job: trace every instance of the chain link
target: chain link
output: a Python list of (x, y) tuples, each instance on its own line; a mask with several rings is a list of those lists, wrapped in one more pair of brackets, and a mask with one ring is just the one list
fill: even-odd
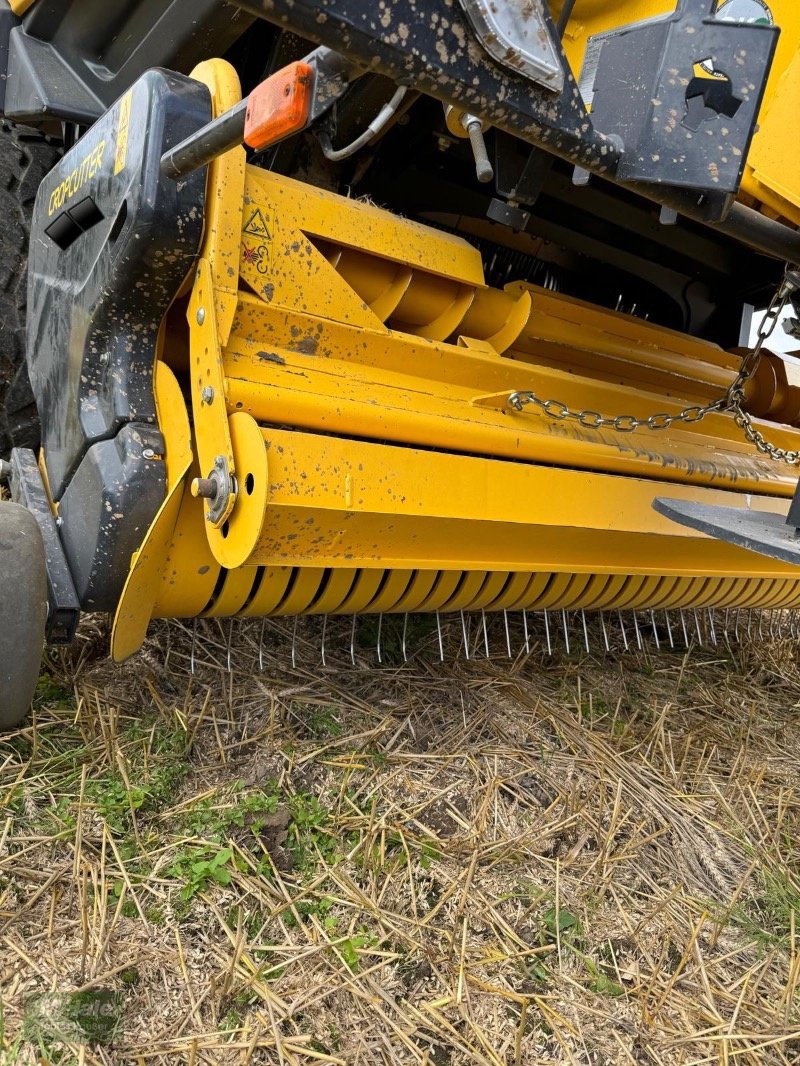
[(705, 405), (688, 406), (675, 414), (660, 412), (641, 418), (631, 414), (607, 416), (593, 410), (574, 411), (565, 404), (553, 399), (543, 400), (530, 390), (510, 393), (507, 403), (517, 411), (522, 411), (526, 405), (534, 405), (550, 417), (559, 421), (569, 420), (578, 422), (583, 428), (596, 429), (609, 428), (618, 433), (630, 433), (642, 428), (658, 431), (669, 429), (674, 423), (693, 424), (699, 422), (712, 413), (731, 413), (746, 439), (770, 459), (795, 465), (800, 463), (800, 451), (781, 448), (772, 443), (754, 426), (751, 418), (744, 408), (746, 386), (757, 371), (765, 343), (772, 335), (793, 293), (800, 289), (800, 273), (787, 267), (785, 275), (760, 323), (754, 348), (745, 355), (736, 377), (724, 395)]

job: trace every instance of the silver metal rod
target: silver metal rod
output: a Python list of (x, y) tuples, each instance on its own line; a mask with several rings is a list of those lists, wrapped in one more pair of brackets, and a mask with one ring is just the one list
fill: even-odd
[(376, 646), (376, 650), (378, 663), (383, 663), (381, 644), (382, 626), (383, 614), (379, 613), (378, 622)]
[(509, 659), (512, 659), (512, 651), (508, 615), (507, 610), (503, 610), (504, 624), (506, 641), (507, 653)]
[(408, 613), (405, 613), (403, 618), (402, 639), (402, 649), (403, 659), (406, 664), (408, 661), (407, 650), (407, 646), (406, 642), (407, 638)]
[(485, 610), (481, 609), (482, 626), (484, 639), (485, 653), (487, 660), (490, 656), (487, 626)]
[(581, 610), (582, 625), (584, 637), (585, 646), (587, 654), (590, 654), (590, 649), (588, 631), (586, 618), (585, 611)]
[(625, 651), (628, 652), (629, 650), (629, 644), (626, 630), (623, 619), (622, 612), (618, 610), (617, 614), (621, 632), (623, 639)]
[(684, 639), (685, 645), (687, 649), (690, 647), (690, 642), (687, 630), (686, 622), (685, 617), (684, 610), (681, 608), (679, 612), (680, 616)]
[(467, 624), (465, 618), (464, 610), (460, 610), (460, 615), (463, 639), (465, 655), (466, 660), (470, 660), (470, 654), (468, 634)]
[(660, 650), (660, 643), (655, 616), (655, 612), (651, 609), (650, 614), (651, 622), (651, 626), (657, 650)]
[(713, 608), (708, 608), (707, 612), (709, 623), (711, 638), (712, 642), (715, 647), (718, 645), (714, 621), (714, 615)]
[(548, 611), (544, 609), (544, 620), (548, 655), (552, 657), (552, 647), (549, 620)]
[(352, 620), (350, 642), (350, 656), (352, 665), (356, 665), (355, 652), (355, 643), (357, 620), (358, 616), (354, 613)]
[(328, 616), (329, 615), (325, 614), (323, 616), (323, 621), (321, 639), (321, 658), (322, 664), (325, 668), (327, 666), (326, 657), (326, 645), (325, 647)]
[(296, 644), (298, 620), (298, 616), (296, 614), (294, 617), (292, 635), (292, 643), (291, 656), (293, 669), (296, 669), (297, 662), (296, 649)]
[(263, 618), (261, 625), (259, 643), (259, 668), (260, 672), (263, 672), (264, 668), (263, 652), (264, 638), (266, 622), (266, 618)]
[(522, 614), (525, 648), (526, 654), (530, 655), (530, 645), (528, 621), (527, 616), (527, 612), (523, 609)]
[(190, 663), (190, 669), (191, 675), (195, 676), (196, 669), (195, 652), (196, 644), (197, 622), (197, 617), (193, 618)]
[(637, 613), (635, 608), (632, 613), (637, 644), (639, 651), (643, 650), (643, 643), (639, 626)]
[(605, 650), (608, 654), (610, 651), (610, 647), (604, 614), (601, 610), (599, 617), (603, 636)]
[(565, 644), (567, 654), (570, 654), (570, 647), (568, 627), (567, 614), (565, 609), (561, 609), (561, 613)]
[(440, 662), (444, 662), (444, 657), (443, 640), (441, 623), (439, 611), (436, 611), (436, 619)]
[(673, 634), (671, 622), (669, 615), (669, 611), (665, 610), (664, 612), (667, 629), (668, 637), (671, 649), (674, 649), (675, 645), (674, 644)]

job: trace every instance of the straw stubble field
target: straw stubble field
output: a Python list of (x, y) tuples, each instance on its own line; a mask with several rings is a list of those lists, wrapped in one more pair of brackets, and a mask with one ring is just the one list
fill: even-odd
[[(0, 1026), (3, 1063), (429, 1064), (796, 1063), (800, 1060), (800, 944), (798, 938), (800, 799), (797, 794), (800, 682), (793, 640), (758, 640), (678, 651), (588, 654), (581, 647), (547, 657), (537, 632), (530, 655), (438, 659), (438, 633), (416, 632), (407, 664), (396, 627), (383, 630), (382, 665), (377, 667), (369, 626), (360, 628), (351, 665), (348, 621), (328, 624), (325, 668), (319, 662), (320, 622), (300, 622), (296, 670), (291, 667), (291, 624), (229, 628), (209, 621), (193, 632), (177, 624), (155, 626), (144, 652), (121, 668), (107, 663), (104, 631), (89, 623), (76, 652), (49, 657), (31, 723), (0, 742)], [(505, 644), (501, 621), (489, 633), (495, 653)], [(447, 630), (446, 652), (457, 652), (458, 634)]]

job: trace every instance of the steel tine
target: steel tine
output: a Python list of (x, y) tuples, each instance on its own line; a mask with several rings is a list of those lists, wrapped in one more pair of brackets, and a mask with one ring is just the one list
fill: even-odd
[(526, 654), (530, 655), (530, 643), (528, 623), (527, 615), (527, 611), (523, 610), (522, 613), (525, 648)]
[(378, 663), (382, 664), (382, 650), (381, 646), (382, 626), (383, 614), (379, 612), (376, 645), (376, 651)]
[(664, 612), (667, 629), (668, 637), (671, 649), (675, 648), (674, 642), (671, 621), (669, 615), (669, 611), (665, 610)]
[(357, 620), (358, 616), (354, 613), (352, 620), (350, 642), (350, 656), (352, 665), (356, 666), (355, 651), (355, 643)]
[(636, 610), (633, 610), (633, 619), (638, 649), (643, 651), (643, 644)]
[(468, 632), (464, 612), (463, 609), (460, 614), (465, 654), (466, 659), (470, 660), (470, 654), (468, 638)]
[(266, 617), (262, 619), (259, 642), (259, 669), (262, 673), (264, 669), (263, 654), (263, 649), (265, 629), (266, 621)]
[(775, 610), (771, 610), (769, 613), (769, 628), (768, 633), (770, 640), (774, 639), (775, 616), (776, 614)]
[(548, 611), (544, 609), (544, 620), (548, 655), (552, 657), (552, 647), (549, 620)]
[(582, 625), (584, 637), (584, 641), (587, 654), (590, 654), (590, 648), (587, 624), (585, 612), (584, 610), (581, 610)]
[(602, 631), (603, 635), (604, 645), (606, 653), (610, 653), (610, 647), (604, 614), (605, 613), (601, 611), (599, 615), (601, 626)]
[(227, 667), (229, 674), (232, 669), (232, 644), (234, 622), (232, 618), (229, 622), (227, 648)]
[(435, 611), (436, 619), (438, 639), (440, 662), (444, 662), (444, 657), (443, 640), (440, 616), (438, 611)]
[(298, 615), (295, 615), (294, 618), (292, 636), (292, 651), (291, 649), (292, 665), (294, 670), (296, 667), (296, 641), (298, 621)]
[(655, 617), (655, 613), (652, 609), (650, 612), (651, 626), (657, 650), (660, 650), (660, 642), (658, 634), (656, 621)]
[(690, 647), (690, 642), (687, 629), (684, 611), (685, 610), (681, 608), (679, 611), (685, 645), (687, 649)]
[(712, 607), (707, 609), (711, 639), (714, 646), (718, 646), (714, 620), (714, 612)]
[(327, 629), (328, 615), (324, 613), (323, 618), (323, 622), (321, 638), (321, 658), (322, 664), (325, 668), (327, 666), (326, 655), (326, 645), (325, 647)]
[(406, 640), (407, 638), (408, 613), (404, 613), (403, 627), (402, 632), (402, 651), (404, 663), (408, 663), (407, 648)]
[(703, 637), (699, 621), (697, 610), (693, 608), (693, 615), (695, 623), (695, 628), (697, 633), (699, 645), (703, 647)]
[(629, 644), (626, 630), (623, 619), (622, 612), (618, 610), (617, 614), (621, 632), (623, 639), (625, 651), (628, 652), (629, 650)]
[(561, 612), (566, 651), (568, 655), (570, 652), (570, 645), (569, 638), (567, 614), (565, 609), (562, 609)]
[(191, 675), (195, 675), (196, 669), (195, 652), (196, 644), (197, 622), (197, 617), (193, 618), (192, 635), (190, 661), (190, 669)]
[(734, 634), (734, 639), (740, 644), (739, 623), (740, 613), (740, 609), (738, 607), (735, 611)]
[(747, 630), (747, 635), (749, 638), (751, 634), (752, 622), (752, 609), (748, 609)]
[(763, 609), (759, 611), (758, 628), (758, 637), (763, 640), (763, 621), (764, 613)]
[(505, 633), (508, 659), (512, 659), (512, 651), (508, 616), (508, 612), (504, 608), (503, 612)]
[(485, 610), (481, 609), (482, 626), (484, 639), (485, 653), (487, 659), (490, 658), (487, 624)]

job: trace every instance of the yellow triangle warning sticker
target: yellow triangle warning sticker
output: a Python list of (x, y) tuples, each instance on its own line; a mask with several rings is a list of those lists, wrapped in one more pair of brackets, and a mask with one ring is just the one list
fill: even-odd
[(252, 213), (243, 228), (243, 232), (255, 236), (269, 238), (270, 235), (268, 229), (267, 224), (262, 211), (260, 208), (256, 208)]

